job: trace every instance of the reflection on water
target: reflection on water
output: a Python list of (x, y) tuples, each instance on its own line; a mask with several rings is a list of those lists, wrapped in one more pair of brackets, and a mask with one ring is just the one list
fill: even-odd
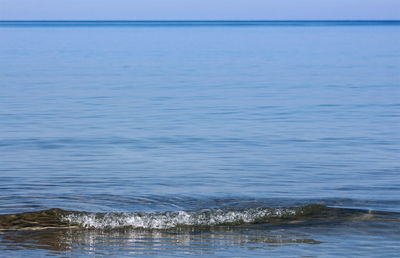
[[(58, 256), (69, 255), (77, 256), (94, 255), (157, 255), (170, 256), (186, 254), (202, 255), (207, 254), (222, 256), (228, 256), (234, 254), (242, 256), (265, 254), (266, 250), (269, 254), (293, 255), (293, 250), (300, 255), (317, 255), (321, 252), (332, 255), (337, 254), (346, 254), (352, 256), (367, 255), (371, 248), (384, 249), (387, 254), (394, 254), (400, 251), (398, 244), (400, 240), (400, 219), (398, 214), (389, 214), (355, 216), (327, 221), (318, 220), (292, 223), (269, 223), (234, 226), (218, 226), (206, 228), (177, 228), (165, 230), (144, 230), (128, 228), (112, 229), (82, 229), (70, 228), (35, 230), (7, 231), (0, 236), (1, 250), (4, 254), (18, 252), (30, 254), (44, 252)], [(355, 242), (368, 244), (353, 246)]]
[(238, 246), (248, 248), (261, 248), (265, 245), (321, 244), (321, 242), (310, 238), (308, 235), (293, 235), (271, 231), (265, 231), (260, 228), (256, 229), (248, 227), (240, 228), (221, 227), (214, 230), (202, 232), (192, 232), (188, 231), (174, 232), (165, 231), (119, 230), (106, 231), (102, 230), (83, 230), (73, 229), (17, 232), (9, 233), (4, 235), (2, 241), (6, 246), (6, 249), (16, 249), (20, 248), (41, 249), (64, 252), (66, 251), (92, 253), (112, 252), (113, 250), (120, 249), (128, 250), (133, 253), (149, 253), (171, 251), (187, 252), (192, 253), (207, 252), (211, 252), (231, 246)]

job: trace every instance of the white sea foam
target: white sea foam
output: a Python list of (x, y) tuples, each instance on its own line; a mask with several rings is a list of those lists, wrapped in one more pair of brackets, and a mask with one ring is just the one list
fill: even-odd
[(181, 211), (175, 212), (153, 213), (108, 213), (104, 214), (94, 213), (73, 213), (63, 217), (63, 220), (73, 225), (78, 225), (85, 228), (94, 228), (98, 229), (127, 227), (149, 229), (166, 229), (181, 226), (211, 226), (227, 224), (231, 224), (252, 223), (263, 219), (274, 218), (280, 218), (286, 216), (291, 216), (296, 215), (299, 210), (294, 208), (256, 208), (258, 209), (236, 210), (214, 210), (191, 212)]

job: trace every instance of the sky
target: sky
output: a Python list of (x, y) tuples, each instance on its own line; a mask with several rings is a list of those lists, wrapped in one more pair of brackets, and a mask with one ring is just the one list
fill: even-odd
[(0, 0), (0, 20), (400, 20), (400, 0)]

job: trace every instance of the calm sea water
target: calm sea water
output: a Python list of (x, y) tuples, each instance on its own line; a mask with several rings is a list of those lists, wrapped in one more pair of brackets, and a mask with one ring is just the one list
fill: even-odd
[(400, 22), (233, 22), (53, 22), (31, 23), (0, 22), (0, 215), (0, 256), (77, 256), (100, 255), (129, 256), (136, 254), (170, 256), (194, 255), (235, 256), (395, 256), (400, 254)]

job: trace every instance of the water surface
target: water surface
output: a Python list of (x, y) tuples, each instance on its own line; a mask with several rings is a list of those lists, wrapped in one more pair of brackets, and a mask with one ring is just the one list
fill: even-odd
[[(187, 254), (229, 256), (281, 255), (286, 256), (360, 256), (371, 255), (394, 256), (399, 253), (400, 175), (400, 22), (265, 22), (252, 22), (40, 22), (0, 22), (0, 183), (0, 249), (7, 256), (73, 255), (105, 255), (128, 256), (132, 254), (174, 256)], [(307, 205), (325, 205), (313, 213), (287, 218), (285, 212), (301, 210)], [(43, 222), (42, 211), (50, 213)], [(149, 223), (139, 224), (139, 217)], [(53, 208), (61, 209), (55, 216)]]

